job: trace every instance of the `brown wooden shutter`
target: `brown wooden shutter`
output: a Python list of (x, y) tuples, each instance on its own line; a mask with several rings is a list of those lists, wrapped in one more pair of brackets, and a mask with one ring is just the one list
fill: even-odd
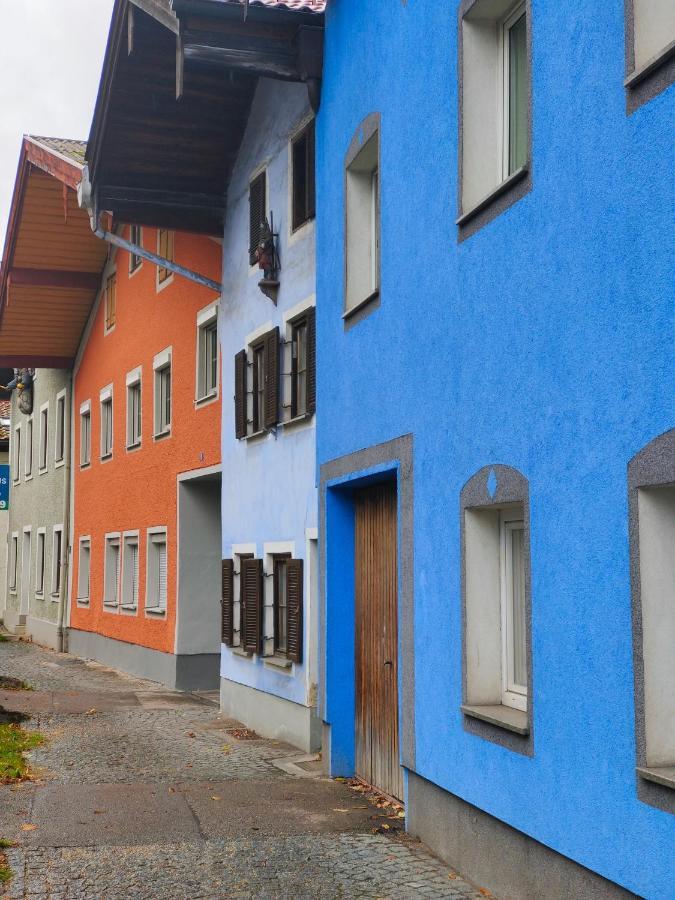
[(221, 642), (227, 646), (233, 646), (234, 585), (233, 580), (234, 568), (232, 559), (223, 559), (222, 561), (221, 628)]
[(306, 411), (308, 415), (314, 414), (316, 410), (316, 323), (315, 308), (310, 308), (307, 313), (307, 345), (306, 349), (307, 361)]
[(307, 218), (312, 220), (315, 216), (315, 122), (312, 120), (307, 129), (307, 138), (306, 163), (307, 167), (306, 174), (307, 210)]
[(288, 605), (287, 620), (287, 659), (297, 663), (302, 663), (303, 643), (303, 559), (292, 559), (287, 561), (287, 601)]
[(246, 438), (247, 430), (247, 354), (245, 349), (235, 355), (235, 427), (236, 439)]
[(259, 243), (262, 223), (266, 217), (266, 172), (262, 172), (250, 185), (249, 192), (250, 215), (249, 258), (250, 265), (255, 265), (256, 261), (255, 252)]
[(242, 559), (241, 564), (241, 573), (240, 580), (242, 601), (244, 616), (241, 638), (243, 649), (247, 652), (260, 654), (262, 647), (263, 586), (263, 564), (261, 559)]
[(273, 428), (278, 423), (279, 391), (279, 328), (276, 327), (265, 335), (265, 355), (264, 416), (264, 425), (266, 429)]

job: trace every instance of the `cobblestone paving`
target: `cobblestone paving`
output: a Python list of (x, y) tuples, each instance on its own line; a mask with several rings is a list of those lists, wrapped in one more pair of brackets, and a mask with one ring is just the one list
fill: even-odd
[[(32, 825), (15, 846), (4, 851), (14, 876), (0, 892), (1, 900), (152, 900), (196, 900), (200, 898), (263, 898), (267, 900), (332, 900), (336, 898), (458, 898), (480, 900), (484, 896), (431, 855), (421, 844), (405, 837), (372, 833), (373, 821), (361, 795), (345, 800), (345, 786), (292, 778), (272, 766), (271, 759), (291, 755), (292, 749), (278, 741), (237, 741), (227, 730), (234, 723), (218, 718), (218, 710), (196, 701), (155, 710), (135, 706), (103, 712), (35, 714), (26, 727), (39, 728), (48, 739), (30, 758), (39, 780), (34, 785), (0, 786), (0, 808), (7, 822), (30, 822), (46, 790), (99, 790), (101, 785), (112, 785), (107, 790), (127, 790), (120, 785), (166, 785), (179, 782), (223, 807), (214, 828), (213, 814), (204, 818), (192, 799), (191, 833), (162, 842), (162, 820), (138, 841), (130, 841), (126, 824), (134, 814), (125, 807), (122, 841), (111, 835), (95, 846), (64, 846), (69, 842), (56, 827), (57, 840), (39, 836), (50, 830)], [(163, 687), (28, 645), (0, 642), (0, 673), (24, 679), (37, 690), (122, 693), (165, 691)], [(305, 808), (294, 808), (294, 827), (274, 822), (276, 809), (264, 791), (267, 783), (271, 796), (304, 797)], [(228, 783), (234, 796), (246, 787), (256, 806), (253, 818), (242, 823), (243, 808), (228, 804)], [(350, 817), (345, 809), (334, 809), (339, 790), (340, 804), (357, 802)]]

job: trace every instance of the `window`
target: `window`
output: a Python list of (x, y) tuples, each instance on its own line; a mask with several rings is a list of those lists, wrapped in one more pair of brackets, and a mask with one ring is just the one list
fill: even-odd
[(91, 410), (89, 400), (80, 407), (80, 465), (84, 467), (90, 464), (91, 456)]
[(90, 598), (90, 577), (91, 555), (91, 542), (89, 538), (80, 538), (79, 547), (78, 574), (78, 581), (77, 596), (78, 602), (88, 602)]
[(380, 215), (379, 116), (369, 116), (360, 127), (347, 155), (345, 188), (346, 194), (346, 248), (345, 299), (344, 308), (345, 316), (349, 316), (379, 297), (380, 281)]
[(65, 450), (65, 432), (66, 428), (65, 417), (66, 401), (65, 392), (61, 392), (57, 397), (56, 402), (56, 419), (55, 442), (55, 460), (56, 464), (64, 462)]
[(465, 678), (463, 711), (470, 730), (522, 752), (530, 753), (531, 702), (529, 632), (529, 554), (527, 500), (527, 483), (521, 474), (508, 467), (495, 465), (481, 470), (465, 486), (461, 494), (463, 567), (462, 586), (465, 628), (463, 645)]
[[(142, 228), (138, 225), (131, 225), (129, 232), (129, 239), (132, 244), (141, 247), (142, 245)], [(143, 261), (142, 257), (130, 251), (129, 256), (129, 273), (132, 274), (138, 270), (141, 266)]]
[[(174, 232), (166, 229), (158, 229), (157, 236), (157, 253), (161, 258), (174, 262)], [(157, 266), (157, 285), (158, 289), (172, 278), (172, 272), (169, 268), (162, 266)]]
[(40, 409), (39, 464), (39, 470), (42, 472), (46, 471), (48, 458), (48, 433), (49, 411), (48, 404), (44, 404)]
[(19, 425), (14, 428), (14, 435), (13, 448), (14, 452), (13, 465), (13, 478), (15, 482), (20, 480), (21, 474), (21, 426)]
[(127, 375), (127, 448), (131, 449), (139, 446), (141, 442), (142, 416), (141, 370), (137, 369)]
[(267, 216), (267, 201), (266, 172), (262, 171), (249, 185), (249, 262), (251, 266), (256, 265), (256, 253), (260, 240), (262, 226)]
[(218, 391), (218, 368), (219, 362), (218, 349), (217, 306), (213, 306), (199, 314), (197, 321), (197, 399), (201, 400), (216, 396)]
[(167, 607), (167, 538), (165, 529), (149, 530), (147, 548), (147, 580), (146, 609), (151, 612), (164, 613)]
[(279, 349), (280, 335), (279, 328), (275, 327), (261, 336), (253, 336), (250, 340), (250, 363), (248, 351), (242, 350), (235, 356), (235, 426), (237, 439), (257, 435), (276, 426), (279, 420)]
[(138, 604), (139, 566), (139, 549), (138, 534), (125, 535), (123, 545), (123, 574), (122, 597), (122, 605), (127, 608), (136, 609)]
[(315, 124), (313, 120), (291, 141), (292, 173), (292, 230), (297, 230), (304, 224), (315, 217)]
[(155, 437), (161, 437), (170, 433), (171, 429), (171, 350), (166, 350), (156, 356), (154, 362), (154, 405)]
[(315, 376), (315, 309), (311, 307), (289, 322), (289, 332), (290, 364), (288, 373), (290, 377), (290, 405), (290, 413), (291, 419), (312, 415), (315, 411), (316, 401)]
[(35, 594), (43, 598), (44, 594), (45, 566), (45, 546), (46, 532), (44, 528), (39, 528), (37, 534), (36, 572), (35, 589)]
[(460, 215), (457, 221), (461, 238), (466, 237), (521, 197), (531, 186), (529, 175), (530, 140), (529, 1), (514, 4), (508, 0), (474, 0), (464, 4), (460, 24)]
[(262, 652), (265, 657), (276, 657), (289, 662), (302, 662), (303, 628), (303, 560), (293, 559), (293, 544), (269, 544), (265, 546), (266, 571), (262, 628)]
[(675, 656), (675, 525), (675, 428), (651, 442), (630, 461), (628, 468), (629, 522), (635, 665), (635, 702), (637, 753), (638, 795), (641, 800), (662, 809), (675, 813)]
[(101, 459), (106, 459), (112, 456), (113, 448), (113, 404), (112, 387), (110, 386), (101, 392), (100, 399), (101, 421), (101, 444), (100, 453)]
[(10, 549), (10, 569), (9, 586), (11, 591), (16, 591), (17, 585), (18, 552), (18, 542), (19, 540), (17, 532), (12, 534)]
[(116, 273), (112, 273), (106, 280), (105, 297), (105, 331), (107, 332), (113, 329), (116, 321)]
[(63, 530), (62, 526), (54, 527), (53, 534), (52, 563), (51, 594), (53, 598), (58, 598), (61, 590), (62, 572), (62, 546)]
[(120, 561), (120, 538), (118, 534), (107, 535), (105, 539), (104, 580), (104, 606), (117, 607), (118, 603), (119, 593)]
[(26, 456), (25, 477), (30, 478), (33, 473), (33, 417), (29, 416), (26, 420)]
[(629, 114), (675, 82), (675, 4), (670, 0), (626, 0), (626, 74), (627, 104)]
[(252, 423), (253, 434), (263, 430), (264, 426), (265, 386), (265, 342), (259, 344), (252, 349), (253, 368), (252, 397), (253, 402)]

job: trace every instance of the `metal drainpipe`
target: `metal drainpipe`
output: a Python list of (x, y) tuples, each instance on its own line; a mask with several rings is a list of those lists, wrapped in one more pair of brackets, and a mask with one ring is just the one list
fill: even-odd
[[(70, 500), (71, 478), (71, 458), (74, 446), (72, 424), (73, 398), (73, 375), (71, 370), (69, 377), (68, 391), (69, 405), (68, 452), (64, 454), (64, 480), (61, 557), (62, 555), (57, 635), (57, 646), (58, 652), (64, 652), (66, 645), (64, 623), (68, 591), (70, 552)], [(64, 421), (64, 443), (66, 429)]]

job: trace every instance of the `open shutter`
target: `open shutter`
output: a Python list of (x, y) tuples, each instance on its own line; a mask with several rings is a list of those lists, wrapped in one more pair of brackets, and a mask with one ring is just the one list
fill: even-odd
[(233, 559), (222, 559), (222, 587), (221, 602), (222, 606), (221, 615), (221, 642), (227, 646), (233, 646), (233, 625), (234, 603), (234, 583), (233, 576), (234, 574)]
[(264, 427), (267, 429), (275, 427), (278, 421), (279, 393), (279, 328), (276, 327), (265, 335), (265, 361), (264, 410)]
[(245, 349), (235, 355), (235, 430), (237, 440), (246, 437), (247, 429), (247, 395), (246, 391), (247, 383), (247, 354)]
[(241, 563), (241, 575), (242, 597), (244, 609), (244, 621), (242, 631), (243, 649), (248, 653), (261, 653), (262, 636), (263, 563), (261, 559), (243, 559)]
[(262, 172), (250, 185), (249, 192), (250, 215), (249, 228), (249, 262), (251, 266), (256, 265), (256, 258), (255, 254), (259, 243), (262, 223), (266, 217), (266, 173)]
[(312, 120), (307, 129), (307, 141), (306, 162), (307, 168), (306, 173), (307, 207), (307, 218), (311, 219), (315, 218), (315, 122)]
[(303, 639), (303, 559), (292, 559), (287, 561), (287, 603), (288, 607), (287, 614), (287, 659), (297, 663), (302, 663)]
[(306, 350), (307, 358), (307, 377), (306, 400), (306, 410), (308, 415), (314, 414), (316, 410), (316, 339), (315, 308), (313, 307), (307, 311), (307, 346)]

